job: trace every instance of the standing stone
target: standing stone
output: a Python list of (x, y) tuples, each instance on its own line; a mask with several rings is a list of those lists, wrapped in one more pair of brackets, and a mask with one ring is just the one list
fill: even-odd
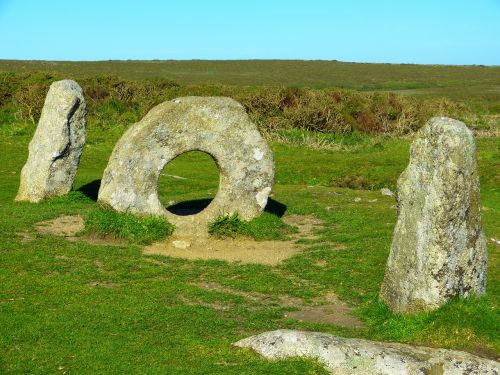
[(22, 170), (19, 190), (15, 201), (24, 201), (37, 202), (48, 197), (64, 195), (72, 189), (81, 154), (85, 143), (85, 130), (87, 118), (87, 110), (81, 87), (75, 82), (71, 80), (56, 81), (50, 86), (36, 131), (30, 143), (28, 159)]
[(424, 126), (411, 146), (410, 163), (398, 180), (398, 207), (399, 213), (380, 296), (394, 312), (411, 313), (436, 309), (455, 296), (466, 297), (473, 294), (480, 295), (485, 292), (487, 257), (486, 243), (481, 224), (479, 179), (476, 162), (475, 142), (471, 131), (462, 122), (444, 117), (434, 117)]
[[(196, 236), (208, 233), (208, 225), (218, 217), (237, 213), (242, 220), (250, 220), (258, 216), (265, 209), (274, 179), (274, 162), (272, 152), (241, 104), (230, 98), (222, 97), (184, 97), (162, 103), (151, 109), (142, 120), (130, 127), (117, 143), (104, 172), (98, 196), (99, 202), (121, 212), (129, 212), (136, 215), (149, 215), (162, 216), (176, 226), (175, 233), (183, 235)], [(163, 205), (158, 196), (158, 180), (162, 171), (169, 162), (179, 155), (191, 151), (202, 151), (212, 156), (219, 169), (220, 177), (219, 190), (209, 205), (202, 211), (194, 215), (180, 216), (169, 212)]]

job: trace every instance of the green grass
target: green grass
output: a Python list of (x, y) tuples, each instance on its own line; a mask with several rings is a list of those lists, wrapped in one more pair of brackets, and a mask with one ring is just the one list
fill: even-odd
[(145, 217), (138, 217), (130, 213), (119, 213), (113, 210), (100, 207), (96, 208), (88, 212), (85, 219), (85, 233), (104, 238), (112, 237), (110, 238), (127, 240), (133, 243), (144, 244), (148, 244), (165, 238), (173, 233), (174, 226), (166, 220), (162, 218), (153, 216)]
[[(138, 243), (124, 243), (112, 246), (67, 241), (59, 237), (39, 234), (32, 229), (35, 223), (65, 214), (95, 215), (98, 183), (114, 145), (125, 126), (104, 129), (89, 125), (88, 140), (76, 179), (74, 192), (66, 196), (35, 204), (13, 202), (19, 183), (19, 173), (27, 157), (27, 147), (34, 130), (32, 125), (12, 122), (0, 124), (0, 257), (0, 373), (68, 373), (283, 374), (318, 374), (325, 373), (314, 361), (296, 360), (269, 362), (250, 352), (232, 348), (231, 343), (253, 334), (280, 328), (316, 330), (344, 336), (411, 343), (464, 350), (497, 359), (500, 352), (499, 327), (500, 265), (499, 247), (488, 240), (489, 260), (487, 293), (484, 297), (453, 301), (435, 312), (409, 316), (394, 315), (377, 299), (396, 218), (394, 197), (382, 196), (377, 189), (382, 186), (394, 188), (397, 178), (408, 162), (409, 140), (384, 137), (352, 140), (345, 136), (344, 147), (316, 150), (288, 144), (272, 143), (276, 164), (276, 179), (272, 199), (289, 214), (311, 214), (325, 222), (317, 232), (318, 240), (303, 240), (305, 251), (277, 266), (242, 264), (217, 261), (191, 261), (159, 256), (144, 256)], [(330, 291), (354, 308), (354, 313), (365, 323), (362, 329), (301, 322), (282, 317), (287, 308), (275, 303), (264, 305), (231, 291), (265, 294), (272, 301), (283, 295), (310, 300)], [(181, 179), (162, 177), (160, 191), (163, 202), (211, 198), (218, 187), (217, 171), (209, 157), (201, 153), (191, 153), (174, 161), (168, 168), (168, 174), (185, 177)], [(484, 228), (487, 238), (500, 238), (500, 157), (497, 138), (477, 140)], [(260, 235), (277, 223), (277, 217), (268, 212), (255, 223), (254, 230)], [(370, 182), (361, 191), (338, 186), (346, 175)], [(218, 283), (223, 291), (209, 290), (201, 286), (205, 283)], [(35, 238), (26, 244), (17, 233), (27, 233)]]
[(0, 71), (27, 72), (39, 71), (60, 72), (68, 76), (82, 77), (94, 75), (117, 75), (128, 79), (165, 78), (189, 85), (207, 83), (243, 86), (294, 86), (318, 88), (337, 87), (368, 91), (394, 91), (412, 95), (445, 96), (457, 99), (475, 99), (498, 104), (500, 93), (500, 67), (397, 64), (374, 64), (331, 61), (268, 60), (214, 61), (117, 61), (83, 62), (30, 61), (0, 60)]
[(285, 223), (275, 214), (264, 212), (262, 215), (250, 221), (244, 221), (239, 218), (238, 214), (226, 215), (220, 216), (209, 224), (208, 231), (212, 236), (219, 238), (234, 238), (238, 236), (247, 236), (253, 238), (258, 241), (267, 240), (284, 240), (288, 238), (287, 234), (296, 232), (297, 229)]

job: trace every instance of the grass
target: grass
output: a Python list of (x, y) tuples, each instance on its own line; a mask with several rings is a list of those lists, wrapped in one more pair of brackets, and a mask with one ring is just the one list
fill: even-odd
[[(115, 75), (95, 75), (85, 69), (85, 64), (75, 65), (83, 68), (70, 74), (62, 70), (50, 72), (38, 71), (30, 73), (2, 72), (2, 61), (0, 61), (0, 122), (5, 123), (15, 123), (21, 120), (37, 123), (48, 88), (52, 82), (66, 78), (75, 78), (83, 88), (89, 111), (89, 125), (108, 131), (115, 125), (127, 126), (141, 119), (151, 108), (160, 103), (180, 96), (228, 96), (242, 103), (251, 118), (268, 139), (287, 140), (292, 144), (329, 148), (346, 135), (351, 139), (353, 134), (372, 135), (408, 135), (414, 133), (432, 116), (447, 116), (459, 119), (481, 134), (498, 135), (500, 127), (500, 93), (497, 89), (496, 68), (456, 67), (460, 72), (462, 68), (472, 71), (470, 77), (464, 72), (462, 81), (453, 81), (454, 88), (465, 93), (462, 98), (444, 91), (441, 95), (409, 93), (387, 90), (383, 85), (373, 90), (339, 84), (325, 87), (303, 86), (289, 86), (285, 80), (281, 86), (248, 86), (221, 84), (224, 80), (222, 75), (217, 83), (180, 84), (168, 78), (158, 78), (155, 74), (161, 75), (155, 64), (150, 65), (152, 77), (141, 80), (131, 80)], [(486, 84), (480, 88), (481, 95), (473, 96), (473, 89), (482, 79)], [(384, 65), (376, 65), (380, 77), (385, 77)], [(3, 66), (18, 72), (15, 64)], [(453, 67), (439, 67), (445, 69), (455, 72)], [(60, 69), (62, 65), (55, 63), (52, 67)], [(492, 92), (491, 98), (483, 95)], [(353, 65), (362, 70), (363, 65)], [(439, 86), (448, 84), (440, 81)], [(331, 69), (338, 69), (335, 63)], [(425, 71), (428, 67), (419, 67)], [(375, 74), (374, 81), (379, 80)]]
[(110, 237), (116, 239), (128, 240), (132, 243), (143, 244), (149, 244), (155, 241), (158, 241), (172, 234), (174, 229), (173, 225), (163, 218), (151, 216), (147, 217), (138, 217), (130, 213), (119, 213), (113, 210), (100, 207), (88, 211), (85, 220), (85, 233), (105, 238)]
[(272, 213), (264, 212), (262, 215), (250, 221), (242, 221), (239, 217), (237, 213), (230, 215), (221, 215), (209, 224), (208, 232), (213, 236), (217, 238), (234, 238), (238, 236), (247, 236), (253, 238), (258, 241), (267, 240), (284, 240), (288, 238), (287, 234), (296, 232), (297, 229), (283, 222), (279, 217)]
[(394, 91), (413, 95), (444, 96), (456, 99), (474, 99), (498, 104), (500, 81), (500, 67), (397, 64), (373, 64), (332, 61), (264, 60), (220, 61), (117, 61), (83, 62), (28, 61), (0, 60), (0, 71), (24, 72), (45, 71), (52, 72), (56, 71), (68, 76), (82, 77), (100, 75), (117, 75), (127, 79), (166, 78), (184, 85), (195, 85), (207, 83), (242, 86), (289, 86), (320, 88), (336, 87), (367, 91)]
[[(488, 240), (489, 260), (487, 293), (484, 297), (453, 301), (435, 312), (409, 316), (394, 315), (377, 299), (396, 217), (394, 197), (382, 196), (377, 189), (383, 186), (392, 188), (408, 161), (409, 140), (387, 137), (343, 136), (342, 147), (316, 150), (293, 144), (272, 143), (276, 164), (276, 181), (271, 202), (287, 214), (311, 214), (326, 223), (318, 232), (319, 240), (302, 240), (306, 250), (278, 266), (250, 265), (217, 261), (191, 261), (159, 256), (144, 256), (138, 243), (124, 243), (112, 246), (67, 241), (59, 237), (38, 234), (32, 230), (35, 223), (65, 214), (93, 217), (96, 228), (119, 227), (118, 232), (126, 231), (127, 225), (117, 225), (118, 218), (97, 208), (95, 200), (100, 179), (115, 142), (126, 127), (116, 126), (104, 129), (91, 125), (73, 193), (37, 204), (14, 203), (21, 168), (27, 158), (27, 147), (35, 127), (27, 123), (10, 122), (0, 124), (0, 224), (0, 373), (65, 373), (288, 374), (318, 374), (325, 373), (315, 362), (307, 360), (266, 361), (251, 352), (232, 348), (231, 343), (250, 335), (278, 328), (316, 330), (344, 336), (411, 343), (464, 350), (491, 358), (498, 358), (500, 352), (499, 327), (500, 265), (499, 246)], [(281, 296), (298, 297), (308, 301), (327, 292), (333, 292), (352, 307), (364, 326), (359, 328), (301, 322), (283, 317), (286, 307), (275, 304), (262, 304), (243, 297), (238, 292), (266, 294), (271, 301)], [(173, 161), (165, 172), (185, 179), (163, 176), (160, 182), (160, 194), (164, 202), (213, 197), (218, 185), (218, 172), (211, 159), (202, 153), (190, 153)], [(484, 227), (487, 238), (500, 238), (500, 158), (497, 138), (477, 140)], [(287, 235), (278, 231), (265, 232), (268, 228), (279, 227), (279, 219), (270, 211), (245, 228), (246, 235), (262, 235), (261, 239)], [(358, 185), (345, 186), (346, 176), (370, 183)], [(217, 283), (223, 291), (207, 290), (201, 286), (205, 283)], [(29, 232), (34, 238), (32, 242), (23, 243), (22, 232)]]

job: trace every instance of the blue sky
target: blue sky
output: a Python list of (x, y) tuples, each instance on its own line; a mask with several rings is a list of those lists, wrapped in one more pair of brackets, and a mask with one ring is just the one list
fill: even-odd
[(314, 59), (367, 62), (500, 65), (500, 0), (416, 0), (412, 1), (366, 0), (309, 0), (303, 1), (285, 0), (183, 0), (169, 1), (85, 0), (81, 1), (61, 0), (0, 0), (0, 59), (88, 60), (129, 59)]

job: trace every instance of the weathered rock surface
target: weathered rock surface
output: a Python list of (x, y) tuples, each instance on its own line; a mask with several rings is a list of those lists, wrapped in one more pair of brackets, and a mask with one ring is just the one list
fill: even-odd
[[(274, 177), (274, 165), (272, 152), (240, 104), (230, 98), (218, 97), (184, 97), (163, 103), (153, 108), (142, 120), (131, 127), (118, 142), (114, 149), (102, 179), (98, 200), (118, 211), (127, 211), (140, 215), (155, 215), (165, 217), (176, 226), (176, 233), (184, 235), (206, 233), (208, 223), (221, 214), (231, 214), (237, 212), (242, 219), (249, 220), (260, 214), (266, 205)], [(213, 157), (219, 169), (220, 175), (219, 191), (208, 207), (196, 215), (178, 216), (167, 211), (158, 198), (157, 183), (161, 172), (168, 162), (180, 154), (196, 150), (206, 152)]]
[(71, 80), (56, 81), (50, 86), (36, 131), (30, 143), (28, 159), (21, 172), (20, 188), (15, 200), (37, 202), (45, 198), (63, 195), (69, 192), (72, 188), (85, 142), (85, 130), (87, 118), (87, 110), (82, 90), (78, 84)]
[(381, 194), (385, 196), (394, 196), (394, 194), (390, 189), (386, 188), (382, 188), (380, 191)]
[(436, 309), (455, 296), (464, 297), (474, 294), (479, 296), (485, 292), (487, 257), (486, 242), (481, 227), (479, 177), (477, 172), (475, 142), (471, 131), (460, 121), (442, 117), (434, 117), (420, 131), (411, 148), (409, 165), (398, 180), (398, 217), (381, 292), (381, 297), (393, 311), (404, 313), (409, 313)]
[(247, 338), (235, 343), (236, 347), (250, 348), (266, 358), (276, 360), (292, 357), (308, 357), (319, 360), (332, 374), (341, 375), (417, 375), (438, 374), (442, 375), (485, 374), (499, 375), (500, 367), (498, 362), (478, 357), (465, 352), (441, 349), (437, 349), (394, 343), (386, 343), (357, 339), (349, 339), (321, 333), (286, 330), (276, 330)]

